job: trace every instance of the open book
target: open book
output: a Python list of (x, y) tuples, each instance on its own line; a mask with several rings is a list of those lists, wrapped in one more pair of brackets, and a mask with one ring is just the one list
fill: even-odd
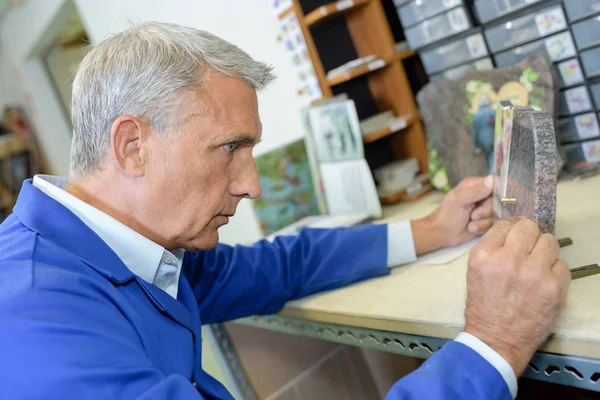
[(304, 111), (304, 117), (306, 133), (306, 146), (316, 191), (319, 199), (320, 209), (323, 214), (336, 215), (365, 214), (374, 218), (380, 217), (382, 212), (374, 180), (369, 167), (364, 157), (364, 151), (361, 128), (355, 106), (353, 101), (341, 97), (310, 107)]

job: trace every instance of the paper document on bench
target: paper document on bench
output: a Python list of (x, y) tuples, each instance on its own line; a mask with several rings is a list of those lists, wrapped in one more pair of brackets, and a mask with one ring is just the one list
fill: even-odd
[(417, 260), (409, 265), (436, 265), (445, 264), (453, 261), (472, 249), (481, 238), (475, 238), (475, 239), (457, 246), (445, 248), (417, 257)]
[(329, 213), (333, 215), (340, 214), (345, 214), (366, 213), (375, 218), (381, 217), (382, 211), (373, 178), (366, 160), (360, 159), (349, 161), (330, 163), (325, 163), (320, 165), (321, 177)]

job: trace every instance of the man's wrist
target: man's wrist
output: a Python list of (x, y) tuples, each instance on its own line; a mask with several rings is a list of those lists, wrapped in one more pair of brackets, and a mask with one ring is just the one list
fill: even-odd
[(518, 389), (517, 377), (513, 368), (507, 360), (494, 349), (477, 337), (467, 332), (461, 332), (454, 340), (469, 347), (476, 352), (495, 368), (500, 374), (506, 383), (508, 387), (513, 399), (516, 397)]
[(521, 376), (526, 366), (528, 361), (533, 355), (524, 350), (524, 346), (517, 348), (512, 341), (510, 342), (501, 338), (495, 338), (471, 328), (466, 327), (465, 332), (477, 338), (493, 349), (495, 351), (508, 363), (517, 377)]
[(444, 242), (445, 240), (443, 233), (439, 228), (434, 214), (433, 214), (421, 219), (411, 221), (411, 225), (416, 254), (419, 255), (434, 251), (445, 246)]

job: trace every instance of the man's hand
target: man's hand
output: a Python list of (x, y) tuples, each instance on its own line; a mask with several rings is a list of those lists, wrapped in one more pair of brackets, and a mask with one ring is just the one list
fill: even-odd
[(551, 332), (560, 307), (564, 300), (571, 280), (570, 272), (565, 262), (558, 259), (559, 247), (557, 240), (550, 234), (540, 234), (537, 224), (527, 219), (512, 218), (496, 223), (493, 227), (472, 250), (470, 257), (467, 278), (467, 299), (465, 315), (466, 321), (465, 331), (475, 336), (490, 346), (510, 364), (518, 378), (521, 375), (536, 350), (547, 338)]
[(483, 234), (493, 225), (494, 221), (492, 206), (492, 200), (493, 176), (488, 177), (466, 178), (455, 188), (444, 197), (439, 207), (431, 214), (423, 219), (412, 222), (413, 237), (417, 254), (421, 254), (441, 248), (461, 244)]

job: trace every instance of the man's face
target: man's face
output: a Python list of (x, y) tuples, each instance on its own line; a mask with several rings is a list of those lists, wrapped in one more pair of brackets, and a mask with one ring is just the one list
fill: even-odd
[(155, 206), (149, 208), (156, 210), (149, 223), (150, 227), (160, 227), (161, 231), (155, 233), (164, 238), (169, 248), (181, 247), (191, 251), (213, 248), (218, 242), (218, 228), (226, 224), (235, 211), (241, 198), (257, 198), (262, 193), (252, 152), (254, 146), (261, 138), (261, 129), (256, 92), (249, 84), (239, 79), (212, 73), (208, 85), (192, 96), (181, 116), (184, 122), (179, 130), (167, 135), (152, 135), (150, 139), (151, 163), (147, 170), (145, 186), (152, 195)]

